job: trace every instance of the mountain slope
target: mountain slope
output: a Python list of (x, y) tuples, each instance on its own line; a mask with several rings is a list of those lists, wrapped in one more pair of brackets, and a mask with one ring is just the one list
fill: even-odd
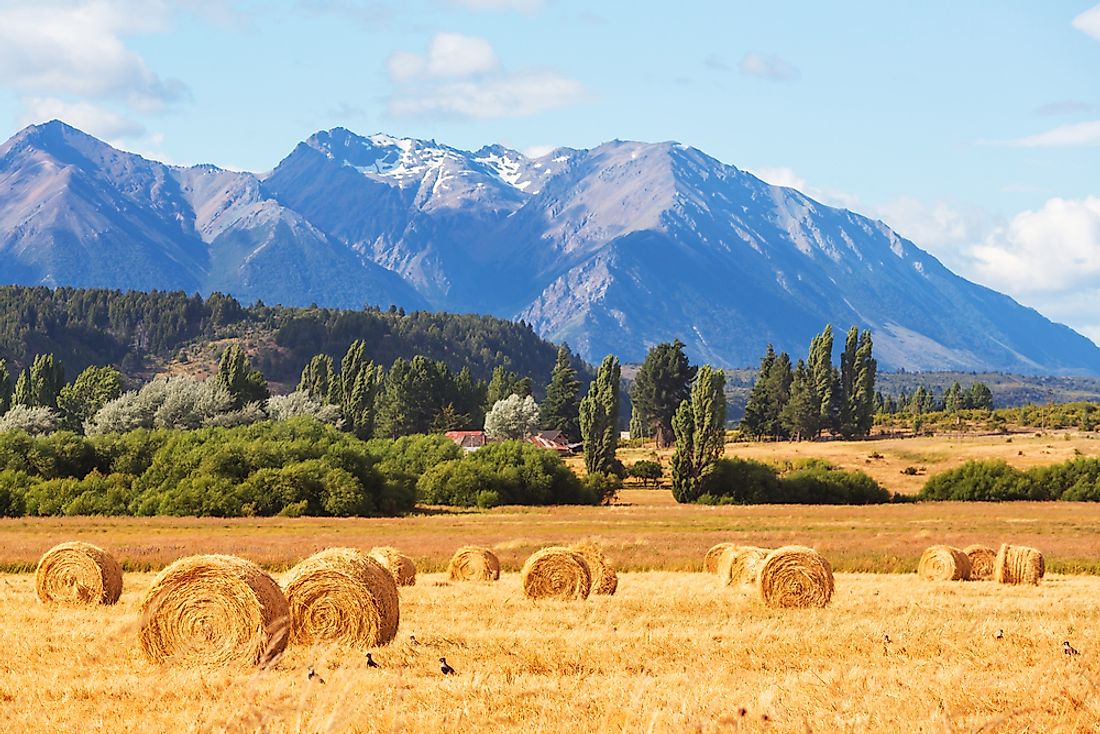
[(821, 204), (794, 190), (775, 186), (679, 143), (610, 142), (589, 150), (560, 149), (533, 159), (497, 144), (469, 152), (428, 141), (382, 135), (360, 136), (341, 128), (319, 132), (300, 144), (266, 177), (208, 167), (172, 168), (119, 151), (56, 121), (22, 131), (0, 149), (0, 277), (7, 282), (226, 291), (252, 301), (358, 307), (366, 303), (484, 313), (526, 320), (543, 336), (568, 342), (590, 361), (611, 353), (638, 362), (655, 342), (682, 338), (693, 359), (729, 367), (754, 363), (768, 343), (797, 355), (825, 324), (871, 328), (883, 368), (997, 370), (1035, 373), (1100, 373), (1100, 349), (1087, 339), (1002, 295), (959, 277), (883, 223)]
[(0, 148), (0, 278), (6, 283), (83, 286), (144, 290), (225, 291), (246, 300), (262, 299), (292, 305), (316, 303), (356, 309), (366, 304), (424, 307), (425, 301), (397, 275), (360, 258), (299, 215), (267, 197), (254, 175), (224, 171), (211, 166), (171, 167), (117, 150), (58, 121), (25, 129)]

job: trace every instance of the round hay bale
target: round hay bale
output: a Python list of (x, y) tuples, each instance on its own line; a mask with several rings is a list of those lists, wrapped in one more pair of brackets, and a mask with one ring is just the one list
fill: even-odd
[(1002, 544), (997, 554), (994, 565), (993, 577), (997, 582), (1007, 584), (1031, 584), (1038, 585), (1045, 574), (1045, 563), (1042, 553), (1038, 550), (1031, 547)]
[(738, 547), (737, 544), (730, 542), (723, 542), (713, 546), (705, 553), (703, 564), (703, 570), (707, 573), (716, 573), (721, 556), (726, 550)]
[(970, 560), (967, 554), (955, 547), (944, 545), (935, 545), (926, 549), (922, 555), (919, 562), (917, 572), (920, 577), (929, 580), (940, 580), (945, 581), (968, 580), (970, 572)]
[(534, 599), (553, 598), (566, 600), (587, 598), (591, 589), (591, 575), (588, 565), (581, 555), (565, 547), (549, 547), (536, 552), (527, 559), (521, 571), (521, 580), (525, 596)]
[(823, 607), (828, 604), (835, 589), (832, 569), (827, 559), (813, 549), (801, 546), (784, 546), (770, 552), (760, 567), (758, 587), (761, 598), (767, 606), (778, 608), (796, 608)]
[(771, 549), (748, 546), (735, 546), (726, 550), (720, 557), (717, 570), (717, 574), (722, 583), (728, 586), (755, 586), (758, 581), (761, 568)]
[(387, 546), (372, 548), (369, 555), (392, 574), (397, 586), (411, 586), (416, 584), (416, 566), (411, 558), (403, 554), (395, 548)]
[(969, 580), (992, 580), (997, 553), (991, 548), (978, 544), (973, 544), (962, 549), (969, 559), (970, 567)]
[(97, 546), (82, 542), (66, 542), (51, 548), (40, 558), (36, 571), (36, 589), (39, 600), (44, 603), (57, 603), (79, 605), (115, 604), (121, 595), (123, 582), (121, 567), (111, 555)]
[(304, 559), (288, 572), (283, 585), (290, 611), (292, 641), (306, 645), (321, 642), (332, 642), (365, 647), (370, 647), (390, 643), (396, 635), (399, 623), (399, 598), (395, 578), (383, 565), (355, 548), (329, 548)]
[(500, 573), (500, 562), (496, 555), (487, 548), (475, 546), (465, 546), (458, 549), (452, 557), (448, 565), (448, 576), (451, 581), (495, 581), (499, 579)]
[(591, 594), (604, 595), (613, 595), (617, 589), (618, 580), (616, 567), (603, 553), (599, 547), (592, 543), (580, 543), (570, 546), (570, 550), (580, 554), (588, 565), (591, 577)]
[(159, 573), (141, 602), (142, 617), (139, 640), (143, 653), (154, 663), (172, 662), (187, 665), (261, 664), (269, 661), (285, 649), (290, 623), (287, 601), (275, 581), (257, 565), (239, 557), (224, 555), (197, 555), (177, 560)]

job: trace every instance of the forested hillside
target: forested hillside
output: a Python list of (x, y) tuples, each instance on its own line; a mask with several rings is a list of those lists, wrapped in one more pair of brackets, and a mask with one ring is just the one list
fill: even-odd
[[(196, 348), (211, 340), (247, 337), (249, 344), (260, 345), (251, 357), (270, 381), (295, 384), (304, 366), (315, 354), (327, 354), (338, 360), (356, 338), (365, 342), (365, 359), (388, 366), (396, 359), (420, 355), (443, 362), (455, 372), (467, 367), (474, 379), (489, 380), (497, 365), (531, 378), (537, 390), (548, 382), (558, 348), (537, 336), (529, 325), (487, 316), (372, 309), (353, 311), (331, 309), (269, 307), (259, 303), (246, 308), (233, 298), (216, 292), (206, 298), (181, 292), (123, 292), (118, 290), (0, 286), (0, 355), (14, 372), (29, 365), (37, 354), (53, 353), (73, 376), (90, 365), (116, 365), (131, 381), (159, 371), (185, 347), (190, 355), (203, 351)], [(587, 377), (589, 369), (576, 357), (575, 366)]]

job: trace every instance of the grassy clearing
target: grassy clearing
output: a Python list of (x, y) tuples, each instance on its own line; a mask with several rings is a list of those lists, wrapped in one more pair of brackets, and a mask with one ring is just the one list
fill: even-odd
[[(129, 573), (122, 600), (117, 607), (93, 609), (48, 608), (36, 603), (31, 575), (0, 575), (0, 649), (0, 706), (9, 729), (21, 732), (429, 732), (554, 732), (1095, 731), (1100, 719), (1100, 578), (1052, 576), (1041, 587), (1013, 588), (986, 583), (922, 583), (912, 576), (839, 574), (833, 604), (825, 610), (766, 610), (752, 594), (720, 588), (714, 577), (699, 573), (623, 573), (618, 595), (579, 602), (534, 603), (522, 598), (517, 575), (508, 573), (497, 584), (448, 584), (441, 575), (426, 575), (401, 591), (402, 619), (398, 642), (374, 651), (382, 669), (368, 670), (362, 653), (330, 647), (291, 648), (272, 670), (158, 668), (144, 661), (137, 648), (138, 602), (152, 576)], [(445, 679), (437, 669), (442, 655), (460, 672)], [(1065, 638), (1082, 652), (1075, 658), (1061, 654)], [(310, 664), (326, 681), (325, 686), (305, 679)]]

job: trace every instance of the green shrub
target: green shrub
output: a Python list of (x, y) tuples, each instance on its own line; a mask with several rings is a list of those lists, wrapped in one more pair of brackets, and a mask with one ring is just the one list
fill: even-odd
[(629, 468), (628, 475), (635, 478), (642, 480), (643, 487), (647, 487), (651, 481), (655, 487), (663, 475), (662, 465), (658, 461), (644, 460), (637, 461)]
[(713, 498), (727, 498), (731, 503), (742, 504), (756, 504), (773, 502), (778, 494), (779, 486), (778, 471), (772, 466), (758, 461), (736, 458), (723, 458), (716, 462), (710, 474), (703, 481), (703, 495), (709, 495)]
[(959, 467), (939, 473), (929, 478), (919, 493), (919, 499), (926, 500), (995, 501), (1020, 500), (1047, 500), (1055, 498), (1044, 486), (1035, 482), (1024, 472), (1012, 467), (1002, 460), (988, 461), (970, 461)]

